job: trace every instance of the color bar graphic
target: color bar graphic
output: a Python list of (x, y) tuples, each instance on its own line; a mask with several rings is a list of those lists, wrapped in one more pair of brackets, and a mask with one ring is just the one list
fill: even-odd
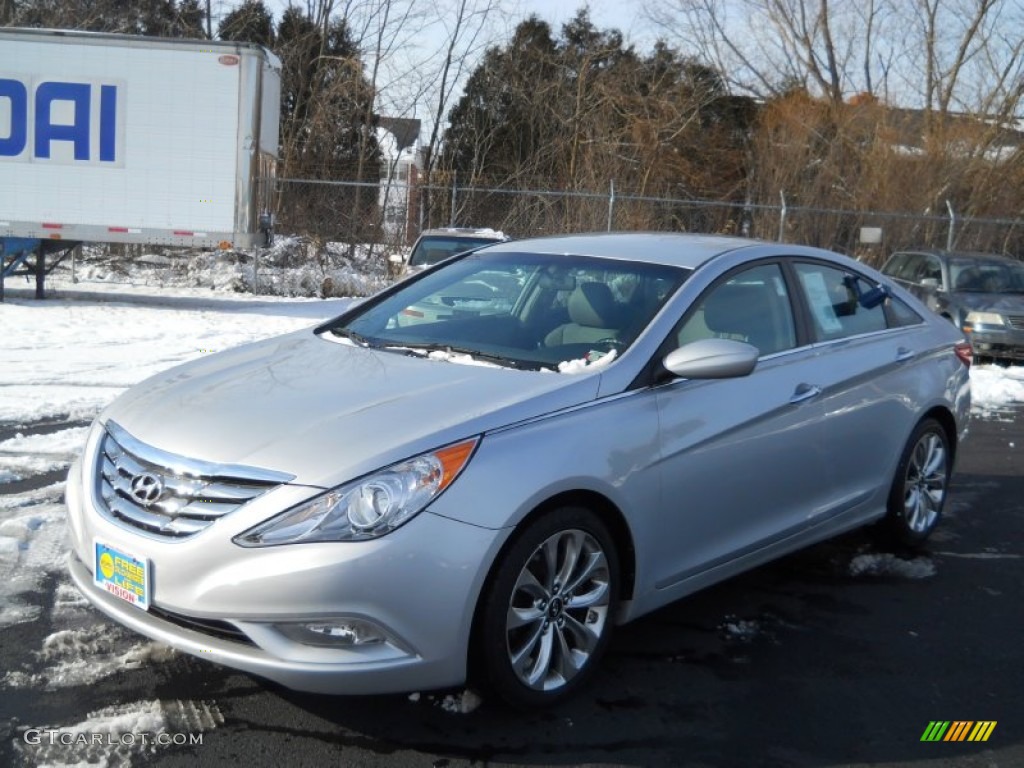
[(959, 742), (966, 741), (982, 742), (988, 741), (998, 721), (930, 721), (920, 740), (932, 742), (937, 741)]

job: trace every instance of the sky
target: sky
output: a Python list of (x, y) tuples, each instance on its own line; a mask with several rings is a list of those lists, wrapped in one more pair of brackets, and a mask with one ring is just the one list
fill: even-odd
[(521, 11), (521, 19), (533, 13), (548, 21), (556, 29), (575, 15), (578, 10), (585, 5), (589, 7), (592, 22), (600, 29), (616, 28), (629, 40), (645, 39), (647, 31), (641, 13), (640, 0), (591, 0), (587, 2), (572, 0), (519, 0)]

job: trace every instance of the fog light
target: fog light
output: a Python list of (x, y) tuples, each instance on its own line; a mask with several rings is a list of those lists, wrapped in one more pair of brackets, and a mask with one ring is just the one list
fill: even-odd
[(321, 647), (350, 647), (372, 645), (386, 641), (386, 636), (382, 630), (370, 622), (358, 619), (337, 619), (333, 620), (301, 623), (278, 624), (274, 627), (291, 640), (307, 645)]

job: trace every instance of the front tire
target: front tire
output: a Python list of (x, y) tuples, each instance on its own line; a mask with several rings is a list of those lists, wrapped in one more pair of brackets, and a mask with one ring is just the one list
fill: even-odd
[(918, 424), (908, 441), (898, 465), (888, 501), (888, 513), (885, 521), (888, 533), (899, 544), (912, 547), (922, 544), (933, 531), (941, 518), (947, 495), (952, 466), (949, 438), (941, 424), (934, 419), (928, 418)]
[(484, 686), (514, 707), (526, 709), (549, 706), (569, 697), (590, 678), (610, 639), (620, 586), (619, 560), (609, 533), (598, 517), (585, 508), (572, 506), (548, 511), (528, 525), (501, 558), (486, 589), (479, 618), (480, 672)]

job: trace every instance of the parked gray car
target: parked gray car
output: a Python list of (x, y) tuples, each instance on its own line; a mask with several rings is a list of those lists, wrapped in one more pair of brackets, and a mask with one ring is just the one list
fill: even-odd
[(486, 245), (510, 239), (502, 232), (486, 228), (451, 227), (425, 230), (417, 237), (405, 261), (400, 255), (394, 256), (392, 262), (396, 275), (405, 276), (422, 270), (454, 255)]
[(1024, 263), (996, 254), (921, 249), (895, 252), (882, 268), (882, 272), (916, 295), (931, 309), (947, 319), (965, 332), (972, 344), (975, 356), (979, 361), (987, 359), (1010, 362), (1024, 362)]
[[(969, 348), (955, 328), (865, 265), (825, 250), (732, 238), (670, 234), (569, 235), (492, 245), (415, 275), (320, 326), (199, 359), (151, 378), (118, 398), (96, 421), (67, 482), (72, 578), (89, 600), (119, 623), (180, 650), (308, 691), (360, 694), (444, 688), (467, 681), (522, 708), (553, 704), (577, 690), (593, 673), (615, 626), (786, 553), (872, 522), (903, 544), (920, 544), (938, 524), (969, 409)], [(408, 325), (401, 314), (483, 274), (508, 278), (495, 306)]]

